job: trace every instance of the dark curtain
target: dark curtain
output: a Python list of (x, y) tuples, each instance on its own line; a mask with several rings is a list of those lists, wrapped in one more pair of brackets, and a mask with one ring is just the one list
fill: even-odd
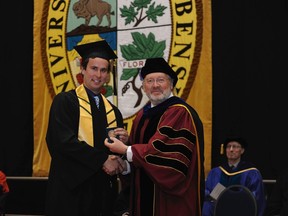
[(213, 99), (212, 166), (217, 166), (224, 157), (220, 157), (220, 145), (227, 136), (237, 135), (245, 137), (249, 145), (245, 154), (245, 159), (253, 162), (260, 170), (264, 179), (273, 179), (279, 170), (285, 166), (286, 151), (284, 149), (287, 143), (287, 104), (286, 100), (288, 89), (286, 78), (288, 70), (287, 65), (287, 41), (288, 37), (287, 30), (288, 10), (287, 1), (281, 1), (241, 0), (237, 1), (213, 0), (212, 5), (212, 39)]
[(27, 1), (4, 1), (2, 5), (1, 22), (1, 56), (0, 60), (1, 64), (1, 86), (2, 92), (1, 96), (2, 118), (0, 149), (0, 169), (4, 171), (7, 176), (32, 176), (33, 146), (33, 76), (32, 66), (33, 58), (32, 54), (33, 50), (33, 0)]
[[(244, 158), (255, 163), (260, 170), (264, 179), (273, 179), (280, 168), (285, 162), (287, 111), (286, 101), (288, 89), (286, 82), (287, 70), (287, 28), (288, 12), (287, 1), (223, 0), (213, 0), (212, 5), (212, 33), (213, 85), (213, 115), (212, 150), (212, 166), (216, 166), (223, 158), (219, 153), (220, 144), (226, 136), (237, 134), (245, 137), (250, 144)], [(3, 111), (0, 149), (0, 169), (5, 171), (8, 176), (32, 176), (33, 148), (33, 70), (32, 66), (33, 58), (33, 0), (27, 1), (6, 1), (2, 3), (2, 11), (7, 10), (10, 16), (1, 14), (1, 26), (2, 40), (1, 44), (2, 88), (2, 113)]]

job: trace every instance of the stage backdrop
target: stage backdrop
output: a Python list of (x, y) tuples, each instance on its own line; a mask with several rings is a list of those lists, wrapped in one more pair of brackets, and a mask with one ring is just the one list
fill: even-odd
[[(210, 171), (211, 145), (212, 108), (211, 29), (211, 2), (207, 0), (181, 1), (182, 0), (136, 1), (88, 0), (87, 6), (82, 0), (58, 1), (34, 0), (34, 9), (33, 88), (34, 136), (33, 176), (47, 176), (49, 172), (50, 156), (46, 146), (45, 139), (50, 106), (54, 96), (60, 92), (73, 89), (83, 82), (79, 77), (79, 57), (73, 47), (79, 44), (105, 39), (115, 51), (118, 56), (110, 81), (105, 85), (103, 92), (107, 98), (117, 105), (122, 112), (127, 130), (130, 131), (132, 121), (136, 114), (148, 100), (141, 89), (141, 83), (138, 73), (146, 58), (153, 57), (164, 57), (178, 74), (179, 80), (176, 86), (175, 94), (185, 100), (195, 108), (203, 121), (205, 137), (205, 172)], [(89, 11), (94, 11), (89, 19), (84, 17), (84, 13), (88, 13), (88, 5), (92, 5)], [(111, 12), (108, 16), (103, 12), (107, 9)]]

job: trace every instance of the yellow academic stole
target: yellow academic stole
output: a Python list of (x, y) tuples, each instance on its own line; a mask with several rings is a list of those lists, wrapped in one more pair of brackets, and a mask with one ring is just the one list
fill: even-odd
[[(88, 143), (91, 147), (92, 146), (94, 145), (93, 134), (93, 130), (92, 115), (91, 108), (89, 100), (88, 95), (83, 84), (82, 84), (75, 89), (79, 101), (80, 111), (79, 121), (78, 138), (80, 141), (84, 141)], [(104, 102), (106, 113), (108, 123), (108, 127), (116, 127), (117, 125), (115, 114), (115, 113), (111, 105), (107, 99), (101, 94), (102, 98)]]

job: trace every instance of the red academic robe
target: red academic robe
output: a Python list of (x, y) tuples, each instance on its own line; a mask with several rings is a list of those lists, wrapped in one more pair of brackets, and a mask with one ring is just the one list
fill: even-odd
[(204, 173), (203, 164), (204, 158), (203, 153), (204, 147), (202, 122), (195, 110), (181, 99), (174, 96), (155, 107), (149, 109), (149, 104), (140, 111), (134, 120), (130, 135), (130, 143), (132, 144), (133, 160), (133, 174), (131, 192), (131, 215), (136, 216), (163, 216), (161, 215), (169, 216), (182, 215), (201, 216), (201, 211), (202, 201), (204, 193)]

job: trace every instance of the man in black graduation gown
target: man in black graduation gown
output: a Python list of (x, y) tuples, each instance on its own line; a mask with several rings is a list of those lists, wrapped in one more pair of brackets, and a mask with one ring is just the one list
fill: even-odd
[[(105, 98), (100, 92), (104, 84), (110, 75), (111, 61), (117, 57), (106, 41), (104, 40), (81, 45), (74, 47), (82, 58), (81, 63), (81, 73), (83, 76), (83, 83), (75, 89), (67, 92), (62, 92), (55, 96), (50, 109), (48, 129), (46, 136), (47, 145), (51, 156), (51, 162), (47, 187), (46, 216), (109, 216), (113, 215), (111, 206), (115, 200), (118, 191), (117, 184), (117, 174), (123, 171), (123, 165), (120, 160), (115, 160), (112, 154), (104, 144), (104, 140), (106, 137), (106, 128), (114, 127), (119, 128), (114, 132), (126, 143), (128, 139), (127, 131), (123, 129), (123, 118), (118, 108)], [(95, 102), (95, 97), (98, 97), (99, 105), (99, 109)]]

